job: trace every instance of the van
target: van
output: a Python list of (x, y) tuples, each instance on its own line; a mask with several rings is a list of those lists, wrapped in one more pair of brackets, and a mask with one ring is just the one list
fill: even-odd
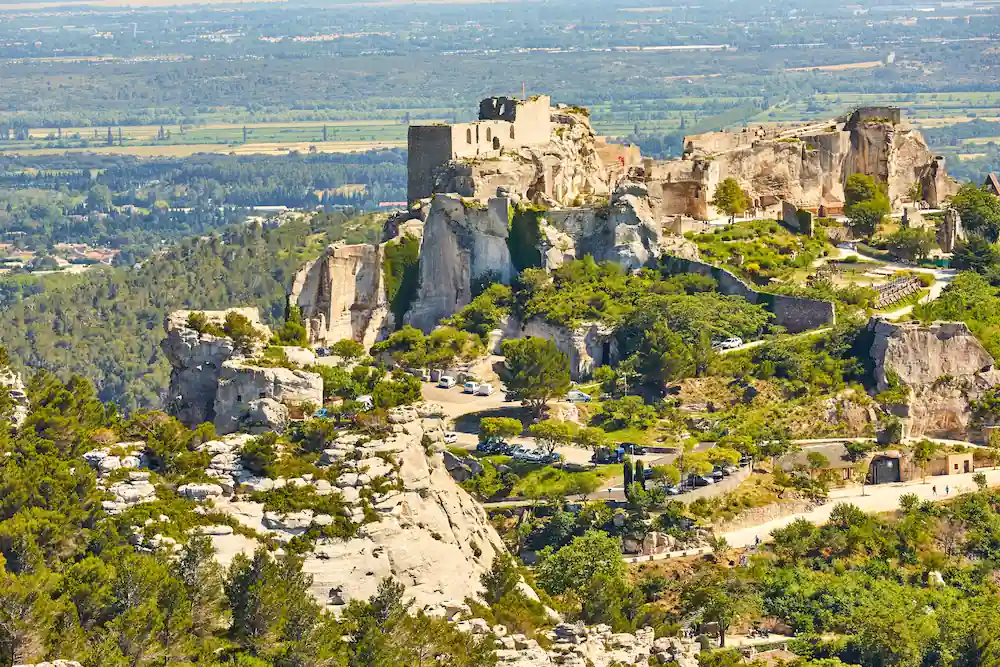
[(457, 382), (453, 376), (443, 375), (440, 378), (437, 386), (441, 388), (449, 389), (455, 387)]
[(494, 392), (494, 388), (491, 384), (487, 383), (483, 383), (478, 385), (475, 392), (477, 396), (491, 396)]
[(476, 394), (478, 387), (478, 383), (473, 381), (468, 382), (464, 383), (463, 392), (469, 394)]

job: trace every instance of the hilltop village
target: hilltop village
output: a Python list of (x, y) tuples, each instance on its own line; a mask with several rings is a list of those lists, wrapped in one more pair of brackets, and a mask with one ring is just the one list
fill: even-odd
[[(59, 583), (36, 584), (66, 623), (33, 628), (34, 601), (9, 630), (11, 665), (61, 656), (89, 664), (106, 653), (126, 664), (150, 663), (135, 646), (156, 646), (157, 661), (211, 653), (241, 665), (417, 665), (428, 656), (452, 656), (445, 664), (493, 667), (748, 664), (922, 664), (889, 660), (899, 625), (939, 623), (932, 634), (956, 653), (979, 650), (959, 621), (980, 614), (989, 625), (995, 523), (1000, 381), (993, 330), (955, 303), (995, 304), (981, 275), (949, 266), (982, 233), (945, 166), (893, 107), (857, 109), (824, 123), (746, 128), (685, 137), (683, 158), (661, 162), (594, 134), (587, 110), (540, 97), (483, 99), (477, 122), (409, 127), (408, 209), (385, 220), (379, 243), (316, 245), (319, 234), (304, 224), (311, 247), (295, 257), (283, 322), (238, 302), (226, 309), (177, 309), (166, 317), (161, 348), (171, 367), (166, 414), (147, 410), (125, 417), (102, 405), (78, 378), (65, 385), (44, 373), (25, 384), (4, 353), (0, 373), (10, 399), (0, 403), (10, 461), (55, 466), (53, 486), (79, 497), (87, 516), (73, 514), (87, 545), (52, 544), (11, 523), (0, 539), (6, 569), (26, 581), (51, 565)], [(147, 618), (148, 636), (137, 640), (103, 605)], [(135, 561), (110, 573), (98, 556), (114, 548)], [(83, 625), (101, 626), (106, 642), (96, 646), (81, 638)], [(148, 598), (144, 607), (127, 598), (133, 580)], [(889, 588), (901, 608), (882, 614)], [(59, 553), (96, 551), (70, 564)], [(835, 567), (848, 585), (829, 581)]]

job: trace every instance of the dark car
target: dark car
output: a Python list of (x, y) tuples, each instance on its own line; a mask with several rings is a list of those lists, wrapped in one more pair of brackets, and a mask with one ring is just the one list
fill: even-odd
[(620, 448), (612, 449), (605, 447), (597, 448), (591, 458), (591, 461), (596, 464), (608, 464), (621, 463), (624, 459), (624, 449)]
[(632, 455), (643, 455), (647, 453), (646, 448), (640, 445), (633, 443), (623, 443), (622, 447), (627, 454)]
[(714, 484), (714, 480), (710, 477), (702, 476), (692, 476), (688, 478), (688, 482), (691, 486), (696, 487), (701, 487), (708, 486)]
[(499, 438), (495, 438), (491, 437), (477, 444), (476, 451), (488, 454), (508, 454), (511, 450), (511, 446), (505, 441)]

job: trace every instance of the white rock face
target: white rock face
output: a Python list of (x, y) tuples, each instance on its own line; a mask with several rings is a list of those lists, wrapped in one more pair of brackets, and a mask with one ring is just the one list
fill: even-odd
[[(318, 492), (341, 495), (353, 522), (365, 522), (361, 492), (374, 479), (384, 480), (386, 491), (372, 499), (371, 511), (377, 513), (378, 521), (363, 524), (354, 539), (319, 539), (305, 561), (304, 570), (314, 577), (311, 591), (319, 602), (337, 607), (353, 599), (371, 597), (383, 577), (391, 576), (407, 586), (407, 595), (414, 597), (419, 605), (435, 608), (480, 593), (479, 577), (488, 570), (497, 551), (504, 548), (497, 532), (489, 525), (484, 512), (450, 477), (440, 453), (427, 454), (422, 443), (424, 435), (440, 444), (444, 431), (439, 419), (418, 417), (435, 411), (432, 405), (392, 410), (390, 416), (396, 432), (382, 439), (365, 441), (357, 434), (345, 434), (324, 451), (323, 460), (347, 467), (334, 484), (316, 479), (280, 480), (281, 484), (312, 485)], [(245, 526), (285, 542), (312, 527), (330, 525), (335, 517), (307, 510), (286, 514), (265, 512), (261, 503), (222, 498), (215, 505)], [(249, 544), (235, 545), (228, 535), (219, 537), (231, 560), (233, 549), (250, 548)], [(225, 444), (220, 441), (203, 445), (225, 457)], [(252, 481), (263, 489), (268, 484), (261, 480)], [(224, 468), (215, 468), (211, 470), (228, 471), (228, 458)], [(279, 480), (266, 480), (276, 486)]]
[[(319, 375), (299, 370), (255, 366), (235, 349), (231, 339), (198, 333), (186, 326), (191, 311), (176, 311), (168, 316), (166, 324), (167, 336), (161, 345), (172, 367), (170, 391), (172, 412), (185, 424), (193, 426), (211, 420), (219, 434), (233, 433), (242, 429), (283, 431), (288, 419), (287, 405), (306, 402), (322, 405), (322, 380)], [(247, 316), (264, 337), (270, 337), (270, 331), (261, 323), (256, 309), (235, 309)], [(228, 311), (211, 311), (206, 314), (211, 321), (222, 321)]]
[(432, 329), (442, 317), (449, 316), (471, 302), (473, 281), (491, 271), (501, 282), (509, 283), (516, 273), (507, 244), (509, 200), (505, 197), (492, 197), (486, 205), (472, 204), (453, 194), (439, 194), (434, 197), (424, 227), (420, 261), (420, 282), (416, 300), (406, 317), (406, 322), (425, 331)]
[(12, 426), (16, 429), (21, 427), (28, 415), (28, 399), (22, 379), (19, 374), (8, 368), (2, 367), (0, 370), (0, 391), (7, 391), (14, 404), (12, 413), (10, 414)]
[[(551, 645), (548, 650), (541, 648), (536, 641), (519, 634), (509, 635), (501, 625), (491, 630), (502, 648), (497, 650), (498, 664), (508, 667), (541, 667), (557, 665), (579, 667), (645, 667), (650, 664), (676, 664), (680, 667), (696, 667), (698, 647), (693, 643), (671, 638), (654, 639), (654, 630), (648, 627), (631, 633), (613, 633), (607, 625), (589, 626), (561, 623), (545, 634)], [(459, 622), (459, 628), (478, 634), (486, 634), (481, 619)], [(651, 656), (658, 662), (650, 663)]]
[(382, 246), (365, 244), (349, 245), (335, 244), (328, 247), (321, 257), (308, 263), (296, 274), (289, 297), (290, 301), (300, 308), (305, 321), (310, 343), (316, 345), (329, 345), (341, 339), (357, 340), (369, 348), (382, 334), (391, 330), (391, 315), (386, 297), (382, 266), (384, 251)]
[(51, 662), (45, 662), (32, 665), (16, 665), (13, 667), (82, 667), (81, 663), (74, 661), (58, 659)]
[(892, 370), (911, 391), (908, 405), (903, 406), (910, 423), (910, 435), (916, 437), (920, 435), (966, 439), (971, 415), (970, 402), (978, 399), (988, 390), (1000, 383), (1000, 371), (994, 367), (994, 359), (972, 334), (965, 323), (938, 322), (926, 327), (916, 323), (894, 323), (874, 317), (868, 324), (874, 338), (870, 353), (875, 365), (875, 377), (880, 391), (889, 388), (888, 372)]

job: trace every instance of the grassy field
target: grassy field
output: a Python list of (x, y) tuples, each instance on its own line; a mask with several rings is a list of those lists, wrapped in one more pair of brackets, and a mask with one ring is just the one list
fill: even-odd
[(140, 157), (185, 157), (199, 153), (233, 154), (237, 155), (260, 154), (280, 155), (296, 151), (303, 153), (310, 152), (313, 147), (320, 153), (335, 153), (362, 152), (370, 150), (405, 147), (406, 141), (362, 141), (346, 142), (293, 142), (251, 143), (238, 145), (220, 144), (216, 143), (106, 146), (67, 148), (7, 148), (3, 150), (23, 155), (46, 155), (81, 152), (115, 155), (128, 155)]

